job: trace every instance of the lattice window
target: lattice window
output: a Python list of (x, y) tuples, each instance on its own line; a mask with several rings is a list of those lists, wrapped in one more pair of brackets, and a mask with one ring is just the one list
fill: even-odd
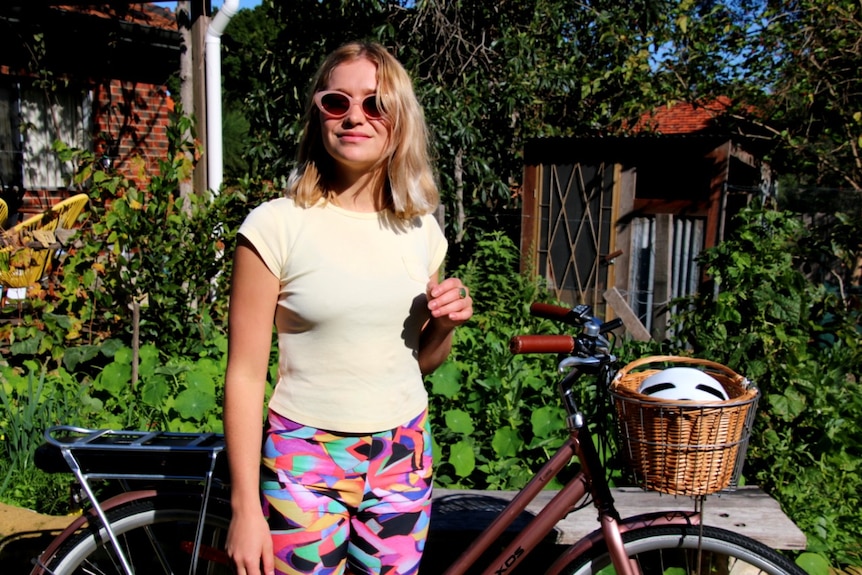
[(605, 304), (602, 295), (608, 287), (608, 266), (602, 265), (603, 257), (612, 250), (613, 166), (601, 163), (597, 165), (546, 165), (542, 172), (541, 198), (539, 203), (538, 272), (545, 277), (559, 300), (572, 304), (585, 303), (592, 305), (597, 315), (604, 315)]

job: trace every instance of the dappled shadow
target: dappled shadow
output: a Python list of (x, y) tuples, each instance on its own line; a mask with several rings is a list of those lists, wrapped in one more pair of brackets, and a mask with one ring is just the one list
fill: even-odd
[(0, 563), (3, 573), (14, 574), (25, 574), (30, 572), (35, 560), (60, 532), (60, 530), (35, 530), (18, 532), (0, 539)]

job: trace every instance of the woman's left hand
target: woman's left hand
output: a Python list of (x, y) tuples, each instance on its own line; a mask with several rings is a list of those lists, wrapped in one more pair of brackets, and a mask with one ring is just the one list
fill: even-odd
[(471, 318), (473, 314), (472, 301), (469, 290), (458, 278), (447, 278), (438, 283), (432, 278), (427, 288), (428, 307), (432, 316), (439, 324), (447, 324), (447, 327), (452, 328), (462, 324)]

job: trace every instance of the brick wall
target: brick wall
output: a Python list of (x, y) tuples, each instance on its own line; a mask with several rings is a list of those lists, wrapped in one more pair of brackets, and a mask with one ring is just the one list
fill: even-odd
[[(140, 188), (145, 188), (151, 176), (159, 171), (158, 162), (166, 157), (168, 149), (167, 131), (174, 104), (164, 86), (115, 80), (95, 86), (93, 90), (93, 149), (97, 156), (104, 155), (110, 157), (114, 168)], [(19, 221), (28, 215), (43, 211), (55, 203), (78, 192), (74, 190), (27, 190), (24, 196)]]
[(95, 150), (98, 154), (107, 152), (113, 159), (115, 169), (131, 179), (140, 187), (145, 187), (150, 175), (158, 173), (158, 161), (166, 157), (168, 146), (167, 132), (170, 112), (173, 108), (173, 103), (163, 86), (113, 80), (109, 84), (96, 87), (94, 98), (94, 122)]

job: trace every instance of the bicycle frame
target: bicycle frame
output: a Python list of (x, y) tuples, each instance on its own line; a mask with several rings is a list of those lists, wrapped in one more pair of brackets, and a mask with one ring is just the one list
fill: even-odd
[[(600, 527), (567, 549), (546, 572), (550, 575), (558, 573), (571, 561), (602, 540), (606, 543), (618, 575), (636, 575), (637, 571), (627, 558), (622, 541), (622, 533), (636, 528), (658, 524), (675, 524), (696, 525), (700, 523), (700, 513), (678, 511), (647, 514), (621, 519), (615, 507), (602, 464), (592, 440), (592, 436), (570, 394), (566, 392), (584, 372), (576, 367), (560, 383), (560, 390), (568, 416), (569, 438), (501, 512), (444, 573), (444, 575), (463, 575), (506, 530), (558, 473), (568, 466), (575, 456), (580, 463), (580, 470), (541, 510), (492, 562), (482, 571), (482, 575), (502, 575), (514, 569), (565, 516), (574, 511), (585, 497), (591, 496), (597, 510)], [(579, 364), (597, 372), (602, 365), (587, 358), (569, 358), (561, 363), (561, 370)]]

